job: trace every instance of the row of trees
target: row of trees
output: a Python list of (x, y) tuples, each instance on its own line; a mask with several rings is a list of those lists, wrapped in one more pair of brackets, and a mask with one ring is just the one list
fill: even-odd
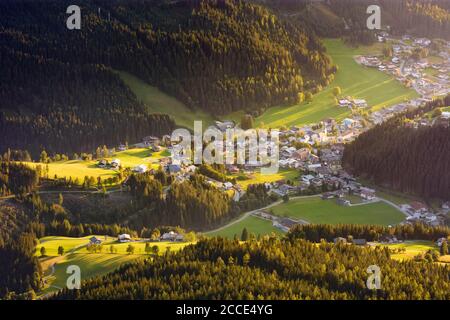
[(320, 225), (295, 225), (288, 233), (287, 238), (291, 240), (299, 239), (299, 238), (314, 242), (319, 242), (323, 240), (331, 242), (338, 237), (360, 239), (365, 239), (368, 241), (378, 241), (395, 236), (398, 240), (424, 240), (435, 241), (440, 238), (447, 238), (450, 234), (450, 229), (444, 226), (438, 227), (431, 227), (421, 224), (407, 225), (398, 225), (390, 227), (375, 225)]

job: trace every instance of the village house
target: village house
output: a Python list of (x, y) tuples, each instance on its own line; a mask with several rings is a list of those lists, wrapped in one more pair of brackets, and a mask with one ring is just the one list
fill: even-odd
[(367, 243), (366, 239), (353, 239), (352, 243), (356, 245), (363, 246), (367, 244)]
[(342, 237), (338, 237), (333, 239), (334, 244), (340, 244), (338, 243), (345, 244), (347, 243), (347, 240), (344, 238)]
[(160, 237), (161, 242), (162, 241), (182, 241), (184, 240), (184, 236), (173, 231), (169, 231), (171, 232), (165, 233)]
[(133, 241), (132, 240), (132, 239), (130, 235), (128, 234), (120, 234), (118, 237), (118, 241), (122, 243), (127, 242)]
[(89, 245), (98, 245), (102, 243), (102, 241), (96, 237), (94, 236), (90, 238), (89, 241)]
[(139, 165), (133, 168), (133, 172), (138, 173), (145, 173), (147, 170), (147, 166), (144, 164), (140, 164), (142, 165)]
[(273, 221), (273, 226), (285, 232), (287, 232), (294, 226), (298, 224), (298, 222), (292, 219), (288, 218), (283, 218)]
[(117, 168), (119, 167), (121, 163), (120, 159), (113, 159), (111, 162), (111, 167), (113, 168)]
[(142, 139), (143, 144), (147, 146), (155, 145), (159, 145), (160, 143), (160, 139), (158, 137), (152, 136), (147, 136)]

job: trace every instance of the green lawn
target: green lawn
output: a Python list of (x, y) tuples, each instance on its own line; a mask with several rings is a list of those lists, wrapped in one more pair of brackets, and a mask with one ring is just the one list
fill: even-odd
[[(296, 181), (299, 176), (299, 172), (294, 169), (280, 169), (277, 173), (268, 175), (262, 175), (258, 170), (246, 176), (248, 178), (244, 180), (237, 179), (237, 184), (239, 184), (243, 189), (247, 189), (248, 185), (253, 184), (259, 184), (267, 182), (272, 183), (270, 182), (275, 182), (281, 180), (286, 180)], [(243, 173), (230, 175), (230, 177), (238, 178), (240, 176), (245, 176), (246, 175)]]
[(291, 200), (290, 201), (271, 208), (274, 214), (281, 216), (287, 216), (305, 220), (312, 223), (319, 224), (367, 224), (390, 225), (396, 224), (404, 220), (405, 216), (396, 209), (382, 202), (350, 207), (341, 206), (337, 204), (335, 200), (323, 200), (319, 197)]
[(277, 235), (282, 235), (283, 233), (280, 229), (273, 227), (271, 221), (266, 220), (252, 216), (249, 216), (241, 221), (229, 226), (228, 227), (216, 232), (206, 233), (207, 236), (219, 236), (229, 238), (234, 238), (234, 235), (237, 235), (240, 239), (243, 229), (247, 228), (248, 232), (256, 235), (269, 235), (273, 232)]
[[(65, 253), (74, 248), (85, 245), (89, 243), (89, 239), (93, 236), (89, 236), (77, 238), (57, 236), (50, 236), (39, 239), (39, 243), (36, 250), (36, 253), (39, 257), (41, 247), (45, 247), (47, 256), (57, 256), (58, 254), (57, 250), (59, 246), (63, 246)], [(98, 236), (99, 238), (104, 239), (104, 236)], [(112, 240), (114, 238), (108, 237)]]
[(178, 125), (188, 128), (193, 128), (194, 120), (202, 120), (204, 128), (213, 122), (213, 117), (205, 112), (200, 110), (194, 111), (190, 109), (177, 99), (166, 94), (159, 90), (158, 88), (151, 86), (140, 79), (128, 73), (120, 71), (118, 74), (125, 83), (146, 106), (150, 113), (163, 113), (171, 115), (175, 120)]
[[(53, 179), (55, 175), (59, 178), (70, 177), (74, 180), (78, 178), (81, 184), (86, 176), (95, 178), (99, 177), (103, 180), (114, 176), (118, 174), (118, 172), (112, 169), (100, 168), (97, 165), (98, 161), (96, 160), (89, 161), (77, 160), (70, 160), (68, 161), (63, 161), (53, 162), (48, 164), (49, 174), (49, 178)], [(115, 153), (112, 157), (106, 158), (109, 161), (116, 158), (121, 160), (121, 166), (132, 168), (141, 164), (146, 164), (150, 168), (156, 169), (159, 165), (157, 160), (171, 155), (165, 148), (159, 152), (152, 153), (150, 149), (144, 148), (135, 148)], [(27, 162), (25, 163), (33, 167), (34, 167), (40, 164), (44, 169), (47, 164)]]
[[(80, 267), (82, 281), (89, 279), (93, 277), (103, 275), (116, 269), (124, 263), (130, 262), (143, 257), (143, 255), (113, 254), (104, 253), (96, 254), (90, 254), (75, 253), (62, 257), (54, 267), (55, 271), (54, 273), (46, 278), (47, 286), (40, 294), (46, 294), (65, 287), (67, 279), (70, 275), (66, 273), (67, 267), (71, 265), (75, 265)], [(47, 274), (52, 271), (48, 268)]]
[[(103, 180), (117, 175), (116, 171), (108, 169), (100, 168), (97, 165), (97, 161), (70, 160), (68, 161), (63, 161), (53, 162), (48, 164), (49, 174), (49, 178), (52, 179), (56, 176), (59, 178), (67, 177), (67, 178), (71, 177), (74, 181), (77, 177), (81, 184), (85, 176), (92, 176), (95, 178), (99, 177)], [(25, 164), (27, 164), (33, 167), (40, 165), (44, 168), (46, 167), (46, 164), (31, 162)]]
[(402, 243), (385, 245), (389, 248), (394, 249), (405, 248), (406, 252), (393, 254), (390, 256), (394, 259), (401, 260), (407, 260), (412, 259), (419, 254), (424, 253), (429, 250), (439, 250), (438, 246), (434, 243), (430, 241), (423, 241), (417, 240), (419, 241), (406, 241)]
[(262, 116), (258, 117), (256, 122), (260, 125), (275, 128), (283, 126), (300, 125), (315, 123), (327, 117), (331, 117), (341, 120), (350, 114), (349, 109), (345, 108), (336, 107), (334, 103), (334, 97), (332, 93), (332, 89), (337, 86), (341, 87), (343, 96), (352, 96), (356, 98), (366, 99), (371, 107), (375, 110), (392, 105), (417, 96), (416, 92), (411, 89), (406, 88), (392, 77), (375, 69), (361, 66), (355, 62), (354, 56), (364, 54), (375, 52), (379, 52), (381, 46), (363, 47), (357, 49), (348, 47), (340, 40), (332, 39), (326, 39), (324, 43), (334, 63), (338, 65), (339, 69), (333, 82), (325, 89), (314, 96), (313, 102), (309, 104), (305, 103), (286, 107), (282, 106), (268, 109)]
[[(68, 265), (76, 265), (80, 267), (82, 280), (105, 274), (118, 268), (121, 264), (145, 257), (145, 242), (118, 243), (115, 237), (96, 236), (103, 241), (103, 249), (101, 253), (89, 253), (85, 246), (93, 235), (77, 238), (68, 237), (52, 236), (41, 238), (36, 249), (36, 254), (40, 259), (42, 267), (46, 276), (47, 286), (40, 294), (45, 294), (56, 290), (65, 286), (67, 277), (66, 270)], [(169, 248), (173, 253), (192, 243), (189, 242), (165, 242), (150, 242), (151, 246), (157, 245), (159, 248), (159, 253), (162, 254)], [(135, 247), (135, 252), (131, 255), (125, 251), (130, 244)], [(65, 255), (59, 257), (57, 250), (60, 245), (65, 249)], [(46, 257), (40, 257), (40, 251), (43, 245), (46, 249)], [(115, 250), (115, 254), (109, 253), (110, 245), (114, 246)], [(52, 274), (52, 265), (54, 265), (54, 273)]]

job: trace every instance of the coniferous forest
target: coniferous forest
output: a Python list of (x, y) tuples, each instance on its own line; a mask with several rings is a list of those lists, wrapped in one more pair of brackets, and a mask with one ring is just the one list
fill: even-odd
[(398, 116), (362, 134), (352, 143), (346, 146), (343, 161), (345, 167), (356, 174), (372, 180), (379, 185), (385, 185), (404, 192), (418, 195), (428, 198), (435, 198), (448, 199), (450, 195), (450, 149), (450, 128), (443, 126), (427, 126), (416, 128), (410, 127), (410, 121), (419, 114), (440, 106), (446, 105), (450, 100), (450, 95), (443, 100), (438, 100), (430, 103), (422, 109)]
[(190, 0), (174, 2), (162, 1), (81, 1), (77, 3), (82, 9), (82, 30), (69, 30), (66, 26), (66, 10), (72, 1), (15, 1), (7, 0), (0, 3), (0, 66), (2, 71), (0, 77), (0, 139), (2, 148), (27, 149), (35, 156), (44, 147), (51, 152), (76, 152), (93, 150), (96, 146), (139, 141), (144, 135), (169, 133), (173, 128), (174, 122), (167, 116), (150, 114), (123, 83), (114, 70), (126, 71), (157, 87), (180, 100), (192, 109), (201, 108), (216, 116), (243, 109), (258, 110), (270, 106), (297, 101), (300, 92), (315, 91), (330, 81), (335, 71), (319, 39), (313, 35), (281, 21), (265, 8), (237, 0), (211, 1)]

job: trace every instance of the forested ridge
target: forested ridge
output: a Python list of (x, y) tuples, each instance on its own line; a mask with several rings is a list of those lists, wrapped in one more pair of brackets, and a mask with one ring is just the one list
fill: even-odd
[[(90, 280), (83, 283), (80, 290), (64, 290), (55, 296), (54, 299), (450, 299), (450, 280), (448, 267), (422, 262), (400, 262), (390, 259), (390, 251), (386, 248), (362, 248), (350, 245), (336, 245), (323, 242), (318, 245), (314, 243), (299, 239), (281, 240), (274, 238), (243, 243), (217, 238), (199, 241), (196, 245), (186, 247), (179, 253), (166, 255), (124, 266), (118, 270), (103, 277)], [(378, 265), (382, 271), (382, 289), (374, 291), (367, 289), (366, 282), (368, 275), (366, 270), (369, 265)]]
[(44, 147), (51, 152), (73, 152), (88, 151), (102, 144), (111, 145), (126, 141), (135, 142), (145, 135), (168, 133), (175, 125), (169, 117), (158, 115), (148, 115), (144, 107), (111, 69), (124, 70), (176, 97), (191, 108), (201, 108), (215, 115), (225, 114), (237, 110), (259, 110), (273, 105), (297, 101), (301, 92), (318, 90), (329, 82), (335, 70), (325, 53), (325, 49), (316, 37), (281, 21), (265, 8), (237, 0), (200, 1), (192, 0), (170, 2), (161, 0), (111, 1), (78, 1), (82, 14), (82, 30), (67, 30), (66, 25), (66, 10), (72, 1), (19, 1), (5, 0), (0, 3), (0, 65), (2, 72), (0, 76), (0, 135), (2, 148), (27, 149), (34, 155)]
[(441, 38), (450, 40), (450, 2), (446, 0), (333, 0), (321, 1), (299, 0), (252, 0), (257, 3), (261, 3), (270, 7), (288, 20), (297, 25), (312, 30), (322, 37), (342, 37), (354, 44), (366, 43), (370, 41), (375, 41), (374, 33), (367, 30), (366, 21), (369, 16), (366, 12), (369, 5), (379, 5), (381, 9), (381, 20), (383, 27), (389, 26), (392, 34), (399, 35), (409, 34), (420, 37)]
[(343, 160), (344, 166), (355, 174), (373, 180), (376, 184), (385, 185), (401, 191), (418, 195), (428, 198), (440, 198), (447, 201), (450, 197), (450, 128), (443, 126), (429, 126), (414, 128), (408, 125), (413, 118), (420, 117), (424, 112), (437, 107), (447, 105), (450, 101), (450, 95), (443, 100), (437, 100), (418, 110), (406, 113), (398, 116), (361, 134), (353, 143), (346, 145)]

